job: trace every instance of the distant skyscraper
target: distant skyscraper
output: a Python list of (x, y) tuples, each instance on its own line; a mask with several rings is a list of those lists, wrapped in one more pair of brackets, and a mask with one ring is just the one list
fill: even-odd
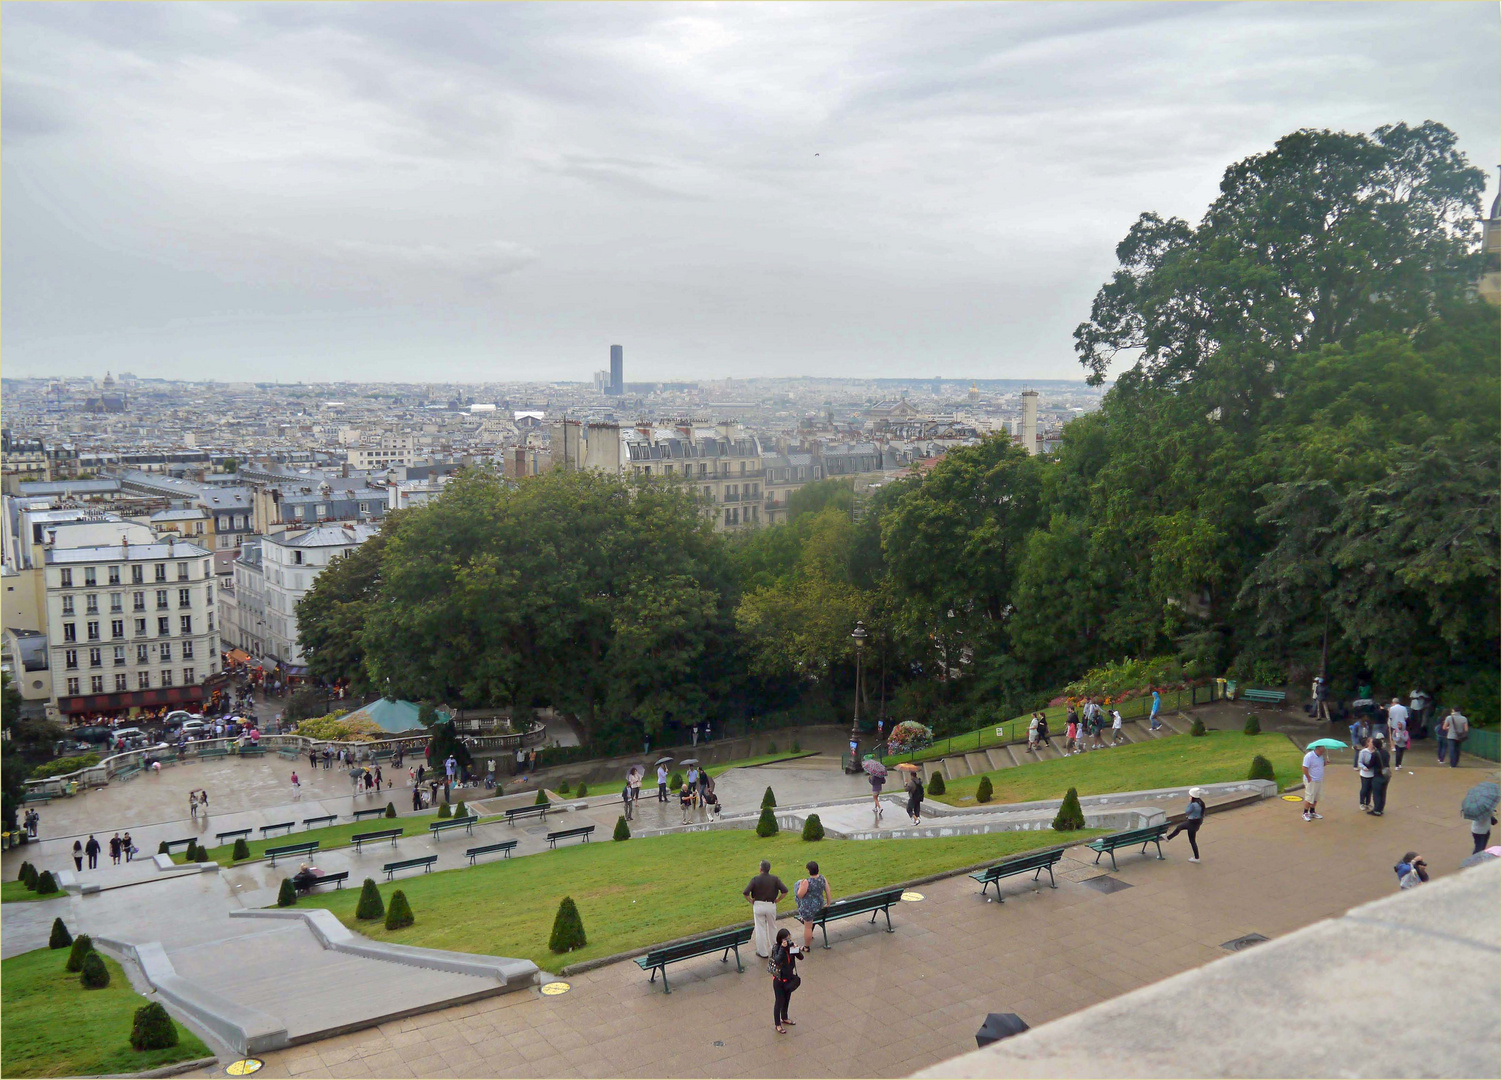
[(610, 385), (606, 393), (612, 396), (620, 396), (624, 393), (623, 368), (623, 347), (619, 345), (612, 345), (610, 352)]

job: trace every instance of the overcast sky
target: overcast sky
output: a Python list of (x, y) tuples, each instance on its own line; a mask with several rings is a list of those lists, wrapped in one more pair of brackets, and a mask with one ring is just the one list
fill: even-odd
[(1080, 378), (1070, 335), (1114, 265), (1113, 247), (1144, 209), (1199, 220), (1226, 166), (1302, 126), (1366, 130), (1393, 121), (1446, 123), (1495, 186), (1499, 149), (1499, 12), (1497, 3), (1163, 4), (219, 4), (4, 3), (0, 87), (3, 92), (3, 358), (5, 375), (102, 374), (231, 379), (588, 379), (622, 343), (628, 380), (786, 375)]

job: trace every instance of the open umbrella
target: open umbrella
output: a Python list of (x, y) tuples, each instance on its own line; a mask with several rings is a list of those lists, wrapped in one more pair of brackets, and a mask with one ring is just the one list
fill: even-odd
[(697, 758), (690, 758), (688, 759), (683, 759), (678, 763), (685, 766), (700, 764)]
[(907, 771), (917, 772), (921, 771), (918, 765), (912, 763), (904, 762), (896, 765), (896, 769)]
[(1347, 743), (1342, 742), (1338, 740), (1327, 738), (1322, 738), (1314, 741), (1307, 745), (1305, 749), (1311, 750), (1320, 747), (1335, 749), (1345, 749), (1350, 748)]
[(675, 759), (669, 756), (665, 756), (658, 759), (654, 764), (658, 765), (671, 764)]
[(1502, 789), (1497, 782), (1483, 782), (1472, 787), (1464, 796), (1461, 806), (1461, 815), (1469, 820), (1492, 816), (1496, 813), (1499, 803), (1502, 799)]
[(1462, 861), (1461, 868), (1467, 868), (1496, 860), (1502, 852), (1496, 845), (1473, 854)]
[(639, 764), (631, 766), (628, 770), (628, 778), (633, 777), (639, 777), (644, 775), (645, 767)]
[(873, 776), (880, 777), (885, 777), (887, 774), (887, 768), (881, 761), (873, 759), (867, 759), (862, 762), (862, 767), (865, 772)]

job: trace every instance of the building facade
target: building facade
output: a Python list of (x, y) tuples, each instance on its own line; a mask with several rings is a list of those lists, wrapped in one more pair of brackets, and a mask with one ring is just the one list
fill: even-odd
[(325, 525), (303, 530), (290, 530), (261, 538), (259, 580), (248, 574), (243, 582), (237, 574), (237, 603), (243, 624), (246, 595), (241, 589), (258, 585), (264, 598), (264, 621), (266, 629), (261, 655), (276, 662), (285, 674), (296, 677), (306, 675), (305, 661), (299, 639), (296, 607), (321, 572), (335, 559), (365, 542), (379, 530), (369, 525)]

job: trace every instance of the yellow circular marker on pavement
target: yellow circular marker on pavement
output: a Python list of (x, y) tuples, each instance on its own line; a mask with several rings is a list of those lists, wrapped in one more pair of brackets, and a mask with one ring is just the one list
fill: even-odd
[(914, 891), (904, 891), (901, 895), (900, 899), (905, 902), (919, 902), (925, 899), (924, 894)]
[(541, 987), (541, 994), (549, 996), (557, 996), (568, 992), (571, 988), (569, 983), (561, 981), (556, 981), (545, 984)]
[(1283, 801), (1296, 802), (1300, 802), (1304, 801), (1302, 796), (1294, 794), (1286, 794), (1280, 797)]
[(263, 1067), (264, 1063), (261, 1059), (247, 1058), (231, 1062), (225, 1069), (226, 1075), (237, 1076), (247, 1076), (255, 1073)]

